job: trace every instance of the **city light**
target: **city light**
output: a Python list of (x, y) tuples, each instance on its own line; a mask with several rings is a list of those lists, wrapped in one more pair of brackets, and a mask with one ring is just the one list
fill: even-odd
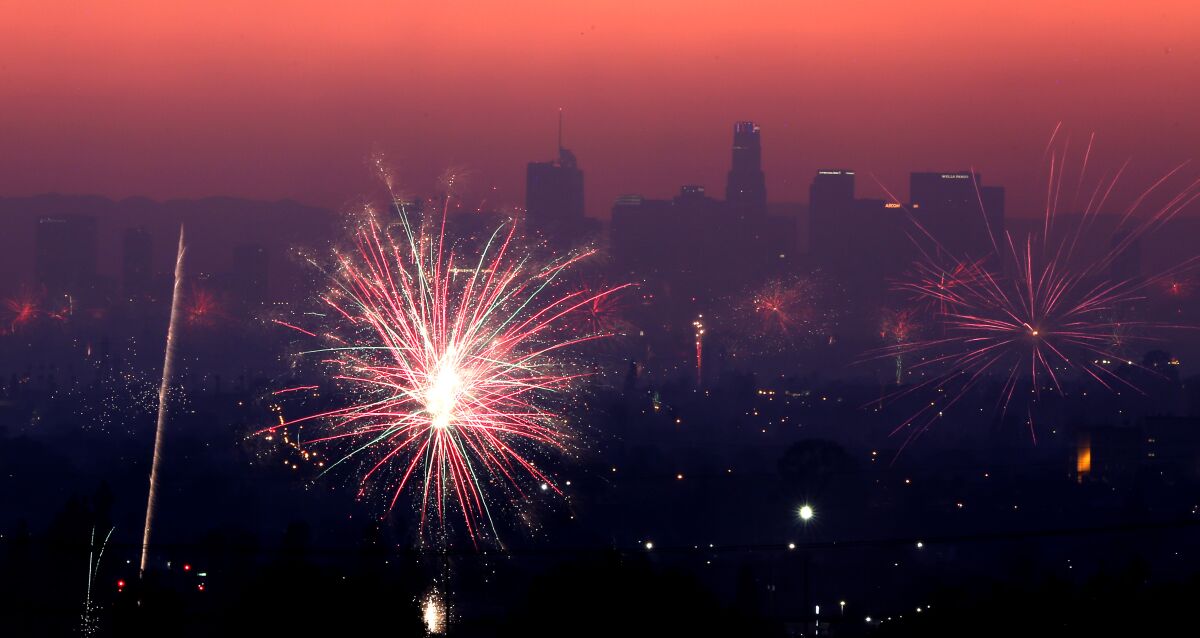
[(814, 509), (810, 505), (806, 504), (799, 507), (799, 516), (802, 521), (807, 522), (813, 518), (815, 514)]

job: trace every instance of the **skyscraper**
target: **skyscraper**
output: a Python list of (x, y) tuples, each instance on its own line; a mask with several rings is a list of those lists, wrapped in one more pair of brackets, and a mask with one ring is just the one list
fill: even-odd
[(554, 247), (569, 246), (585, 228), (584, 197), (584, 173), (578, 168), (575, 154), (562, 146), (562, 121), (560, 112), (558, 159), (554, 161), (529, 163), (527, 167), (526, 200), (526, 221), (529, 232), (544, 239)]
[(822, 169), (817, 171), (810, 186), (809, 235), (809, 264), (827, 273), (847, 289), (856, 291), (846, 299), (850, 310), (841, 322), (841, 328), (850, 333), (868, 334), (875, 329), (881, 301), (885, 297), (891, 281), (910, 266), (914, 255), (913, 246), (907, 237), (908, 229), (906, 216), (899, 203), (875, 199), (859, 199), (855, 197), (855, 171), (841, 169)]
[(1115, 256), (1112, 260), (1109, 269), (1109, 276), (1114, 281), (1135, 281), (1142, 278), (1142, 248), (1140, 238), (1132, 237), (1131, 231), (1123, 230), (1115, 233), (1110, 241), (1110, 247), (1115, 252)]
[(751, 121), (739, 121), (734, 126), (731, 169), (728, 174), (726, 190), (726, 200), (735, 214), (741, 219), (766, 216), (766, 198), (765, 177), (762, 169), (760, 128)]
[(968, 171), (947, 172), (913, 172), (910, 178), (910, 191), (911, 205), (918, 217), (932, 225), (931, 230), (952, 250), (966, 250), (978, 255), (992, 249), (992, 238), (1001, 238), (1005, 227), (1005, 192), (1003, 187), (983, 186), (981, 174)]
[(834, 214), (838, 211), (846, 211), (853, 205), (855, 197), (855, 171), (836, 169), (822, 169), (817, 171), (810, 188), (810, 197), (809, 201), (811, 214)]
[(141, 298), (150, 295), (151, 291), (153, 275), (152, 266), (152, 238), (145, 228), (127, 228), (122, 239), (122, 277), (123, 293), (127, 299)]
[(69, 297), (72, 301), (91, 292), (96, 284), (97, 254), (97, 223), (94, 217), (79, 215), (57, 215), (38, 218), (35, 230), (35, 277), (38, 284), (52, 300)]
[(703, 185), (684, 185), (673, 199), (649, 199), (636, 195), (621, 195), (612, 208), (611, 247), (614, 261), (633, 275), (654, 279), (657, 285), (664, 285), (683, 295), (708, 294), (717, 291), (726, 292), (743, 281), (746, 273), (758, 267), (767, 258), (763, 243), (751, 244), (759, 238), (750, 231), (757, 232), (765, 226), (765, 217), (751, 224), (731, 224), (729, 208), (725, 202), (707, 196)]
[(233, 250), (233, 268), (237, 278), (234, 284), (234, 289), (242, 303), (248, 306), (263, 305), (268, 301), (269, 290), (268, 286), (269, 256), (266, 248), (258, 244), (247, 243), (236, 245)]

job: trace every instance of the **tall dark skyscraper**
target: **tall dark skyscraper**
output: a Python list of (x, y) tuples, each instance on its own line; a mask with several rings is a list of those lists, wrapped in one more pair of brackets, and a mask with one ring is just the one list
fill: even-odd
[(94, 217), (78, 215), (44, 216), (37, 221), (35, 232), (35, 277), (38, 285), (54, 300), (67, 295), (74, 300), (92, 291), (96, 283), (97, 257), (97, 223)]
[(726, 190), (726, 200), (737, 215), (742, 218), (766, 216), (766, 196), (765, 177), (762, 169), (760, 128), (751, 121), (742, 121), (735, 124), (734, 129), (731, 169), (728, 174)]
[(129, 228), (124, 233), (122, 240), (122, 281), (124, 296), (129, 299), (147, 296), (151, 293), (153, 275), (152, 264), (153, 248), (151, 235), (143, 228)]
[(584, 174), (578, 167), (575, 155), (562, 145), (562, 128), (560, 115), (558, 160), (548, 162), (530, 162), (527, 167), (526, 200), (526, 222), (529, 230), (534, 234), (542, 236), (551, 245), (562, 246), (571, 244), (584, 229)]

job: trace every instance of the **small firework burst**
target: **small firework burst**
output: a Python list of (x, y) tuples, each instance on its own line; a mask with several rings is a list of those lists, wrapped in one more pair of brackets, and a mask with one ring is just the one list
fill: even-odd
[(796, 275), (771, 279), (738, 297), (731, 299), (724, 323), (738, 328), (730, 334), (730, 340), (738, 351), (752, 355), (776, 354), (821, 341), (821, 337), (829, 334), (837, 319), (828, 282), (817, 273), (807, 275)]
[(888, 308), (884, 310), (880, 325), (880, 337), (885, 343), (896, 344), (907, 343), (914, 338), (919, 329), (918, 312), (912, 308)]
[(46, 315), (39, 302), (39, 298), (27, 290), (17, 295), (3, 300), (0, 309), (3, 313), (3, 323), (9, 332), (15, 333), (31, 325), (41, 316)]
[(223, 306), (218, 299), (217, 295), (208, 289), (193, 284), (186, 297), (184, 312), (185, 321), (189, 326), (205, 328), (214, 326), (225, 317)]
[[(880, 327), (880, 339), (889, 346), (898, 346), (909, 343), (915, 339), (919, 326), (917, 317), (918, 313), (914, 308), (905, 308), (891, 309), (884, 309)], [(904, 369), (904, 357), (902, 352), (897, 352), (895, 356), (895, 381), (897, 385), (903, 383)]]
[(814, 313), (812, 302), (814, 295), (813, 285), (808, 279), (797, 278), (789, 280), (774, 279), (752, 294), (750, 304), (752, 311), (764, 333), (786, 337), (790, 336), (810, 322)]
[[(574, 330), (581, 334), (589, 335), (604, 334), (612, 335), (621, 333), (630, 329), (630, 323), (624, 318), (624, 298), (618, 293), (601, 295), (590, 294), (591, 301), (582, 307), (568, 319)], [(581, 282), (580, 287), (586, 293), (604, 291), (613, 287), (605, 285), (592, 286)]]

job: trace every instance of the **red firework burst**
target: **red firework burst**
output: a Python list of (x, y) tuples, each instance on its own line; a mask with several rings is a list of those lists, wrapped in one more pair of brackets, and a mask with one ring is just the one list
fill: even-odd
[(806, 279), (772, 280), (752, 295), (751, 308), (765, 334), (790, 335), (802, 325), (807, 325), (812, 315), (811, 300), (813, 296), (812, 284)]
[(1191, 297), (1195, 289), (1195, 283), (1192, 277), (1184, 276), (1164, 278), (1160, 284), (1160, 288), (1164, 294), (1171, 298), (1180, 299), (1186, 299)]
[(4, 300), (4, 307), (6, 312), (10, 332), (15, 332), (33, 322), (41, 312), (36, 300), (32, 295), (26, 294)]
[(569, 324), (576, 333), (591, 335), (611, 335), (628, 330), (631, 324), (624, 318), (625, 302), (621, 294), (612, 294), (596, 295), (595, 292), (610, 290), (610, 285), (591, 286), (586, 283), (580, 283), (579, 288), (592, 300), (581, 307), (568, 318)]
[(912, 308), (889, 309), (884, 310), (880, 326), (880, 339), (887, 343), (896, 344), (907, 343), (914, 337), (919, 326), (917, 319), (918, 312)]
[(187, 302), (184, 315), (188, 324), (195, 327), (211, 327), (224, 316), (223, 309), (215, 294), (203, 288), (194, 285), (187, 297)]
[(322, 423), (325, 432), (309, 444), (342, 444), (345, 454), (334, 466), (352, 459), (361, 462), (360, 496), (372, 492), (388, 494), (390, 511), (410, 486), (423, 532), (428, 518), (435, 515), (445, 534), (448, 509), (457, 509), (473, 542), (486, 525), (494, 531), (488, 493), (502, 490), (512, 497), (522, 496), (531, 480), (542, 490), (560, 491), (553, 480), (538, 464), (548, 453), (565, 451), (570, 436), (563, 418), (553, 410), (551, 396), (561, 396), (579, 377), (559, 354), (598, 335), (560, 337), (559, 324), (572, 314), (603, 300), (621, 287), (601, 291), (563, 290), (558, 280), (562, 272), (591, 252), (571, 254), (543, 267), (534, 267), (531, 256), (519, 248), (512, 221), (500, 226), (479, 250), (460, 249), (445, 235), (449, 197), (440, 221), (414, 227), (402, 209), (393, 228), (383, 228), (373, 215), (357, 234), (353, 250), (337, 255), (330, 291), (322, 297), (330, 322), (310, 330), (280, 322), (325, 343), (319, 351), (334, 380), (357, 398), (351, 405), (285, 422), (266, 431), (308, 422)]

